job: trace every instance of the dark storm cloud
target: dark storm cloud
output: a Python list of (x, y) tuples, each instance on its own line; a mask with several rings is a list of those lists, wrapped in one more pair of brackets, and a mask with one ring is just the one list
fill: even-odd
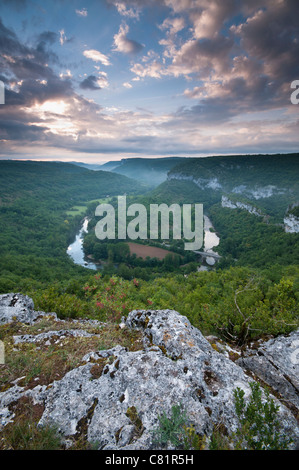
[(18, 141), (26, 140), (30, 140), (31, 142), (35, 141), (40, 140), (42, 132), (48, 128), (25, 123), (15, 120), (0, 119), (0, 139)]
[[(202, 85), (186, 90), (185, 95), (198, 101), (197, 105), (181, 108), (174, 116), (182, 122), (224, 122), (235, 116), (260, 111), (269, 111), (289, 106), (290, 98), (290, 83), (299, 77), (299, 2), (292, 0), (270, 0), (250, 2), (246, 0), (245, 2), (230, 2), (232, 12), (241, 14), (248, 13), (247, 17), (241, 17), (226, 30), (222, 30), (216, 35), (212, 34), (214, 24), (211, 18), (210, 28), (198, 28), (202, 17), (193, 15), (195, 31), (202, 33), (211, 33), (211, 37), (194, 38), (185, 43), (174, 55), (172, 64), (169, 69), (175, 73), (197, 74), (204, 81)], [(214, 5), (213, 12), (216, 18), (222, 16), (216, 12), (222, 8), (220, 1), (212, 0), (209, 5)], [(238, 6), (238, 10), (232, 8)]]
[(35, 56), (35, 58), (41, 62), (46, 62), (54, 64), (59, 64), (59, 60), (57, 54), (53, 53), (50, 49), (49, 46), (53, 44), (57, 40), (58, 36), (56, 33), (48, 32), (46, 32), (39, 36), (43, 36), (46, 38), (44, 39), (38, 38), (38, 41), (34, 52)]
[(28, 106), (33, 102), (42, 102), (47, 99), (67, 96), (72, 93), (72, 87), (70, 82), (62, 80), (53, 72), (52, 68), (48, 66), (49, 53), (44, 48), (45, 43), (51, 43), (56, 40), (55, 33), (48, 31), (40, 34), (38, 43), (36, 48), (22, 45), (18, 39), (14, 32), (5, 27), (0, 18), (0, 52), (1, 50), (0, 64), (3, 74), (4, 82), (10, 84), (16, 81), (21, 82), (17, 92), (13, 90), (7, 90), (6, 97), (6, 101), (7, 105), (23, 104)]
[(279, 80), (291, 80), (295, 77), (299, 76), (299, 24), (298, 20), (299, 14), (299, 2), (294, 0), (285, 0), (282, 2), (275, 1), (269, 4), (268, 8), (264, 10), (260, 9), (249, 19), (237, 29), (236, 33), (240, 35), (242, 46), (248, 55), (264, 63), (265, 72), (270, 76)]
[(38, 35), (38, 42), (47, 43), (53, 44), (58, 38), (58, 34), (54, 32), (50, 31), (46, 31)]
[(15, 33), (3, 25), (1, 18), (0, 19), (0, 49), (1, 53), (0, 62), (1, 69), (14, 74), (16, 78), (20, 79), (33, 78), (45, 78), (51, 73), (50, 68), (46, 66), (50, 58), (56, 60), (56, 55), (45, 50), (46, 43), (54, 40), (54, 33), (47, 32), (42, 34), (36, 48), (26, 46), (20, 43)]
[(14, 32), (4, 26), (4, 25), (0, 16), (0, 48), (1, 54), (25, 54), (28, 49), (19, 42)]
[(58, 34), (54, 32), (50, 31), (46, 31), (40, 34), (39, 34), (37, 38), (37, 42), (36, 51), (43, 54), (47, 54), (49, 59), (53, 60), (54, 62), (58, 62), (58, 60), (57, 55), (46, 49), (50, 47), (49, 46), (54, 44), (58, 39)]
[(185, 107), (179, 110), (177, 114), (187, 120), (196, 120), (204, 123), (221, 122), (225, 122), (230, 118), (246, 113), (262, 111), (274, 109), (288, 105), (289, 99), (289, 90), (283, 93), (280, 82), (269, 81), (268, 77), (264, 75), (251, 76), (249, 80), (242, 76), (232, 77), (221, 84), (217, 85), (216, 92), (212, 90), (210, 94), (205, 95), (205, 87), (198, 87), (186, 93), (189, 97), (198, 98), (200, 102), (196, 105), (189, 108)]
[(74, 95), (71, 80), (61, 80), (47, 63), (51, 54), (46, 49), (46, 45), (54, 43), (57, 38), (54, 32), (46, 31), (38, 35), (36, 48), (22, 45), (13, 31), (4, 26), (0, 19), (0, 57), (1, 79), (6, 84), (5, 99), (5, 107), (0, 108), (0, 139), (16, 141), (32, 142), (45, 139), (44, 131), (47, 130), (47, 124), (42, 125), (41, 119), (37, 113), (28, 114), (26, 110), (33, 106), (41, 104), (49, 100), (62, 99), (66, 100)]
[(83, 89), (96, 90), (100, 90), (101, 88), (101, 87), (97, 85), (97, 77), (93, 75), (90, 75), (80, 83), (80, 88)]
[(200, 78), (205, 78), (209, 76), (213, 70), (217, 71), (219, 73), (223, 73), (224, 71), (228, 71), (231, 66), (231, 55), (234, 44), (232, 38), (220, 37), (215, 38), (206, 38), (199, 40), (193, 40), (186, 42), (175, 56), (173, 60), (172, 67), (173, 71), (179, 73), (180, 70), (186, 73), (198, 73)]

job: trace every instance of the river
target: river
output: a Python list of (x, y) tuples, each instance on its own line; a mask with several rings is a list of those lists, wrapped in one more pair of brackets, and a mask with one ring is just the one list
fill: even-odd
[(67, 253), (75, 263), (89, 269), (96, 270), (99, 268), (96, 264), (85, 258), (83, 250), (83, 243), (84, 233), (87, 233), (88, 222), (88, 218), (85, 218), (81, 228), (76, 236), (75, 241), (68, 246)]
[[(69, 246), (67, 250), (68, 254), (76, 264), (80, 265), (89, 269), (96, 270), (100, 267), (93, 262), (85, 258), (83, 250), (83, 243), (84, 233), (87, 233), (88, 222), (88, 218), (85, 218), (81, 228), (76, 236), (75, 241), (71, 244)], [(204, 215), (204, 244), (203, 248), (205, 252), (217, 253), (211, 249), (219, 245), (220, 240), (216, 233), (209, 230), (214, 227), (213, 226), (209, 218)], [(209, 266), (213, 266), (216, 261), (213, 257), (207, 257), (206, 262)], [(206, 266), (201, 266), (198, 271), (209, 269)]]
[[(204, 216), (204, 238), (203, 251), (212, 253), (217, 254), (217, 252), (213, 250), (213, 247), (215, 247), (219, 245), (220, 241), (220, 239), (216, 233), (210, 231), (211, 227), (212, 229), (214, 228), (210, 219), (205, 215)], [(212, 257), (207, 257), (206, 259), (206, 263), (210, 266), (212, 267), (216, 262), (216, 260)], [(197, 269), (199, 270), (197, 271), (204, 271), (209, 269), (207, 266), (203, 265)]]
[[(213, 247), (215, 247), (219, 245), (220, 241), (220, 239), (216, 233), (210, 231), (211, 227), (213, 230), (214, 228), (210, 219), (206, 216), (204, 216), (204, 251), (206, 252), (210, 252), (216, 254), (218, 253), (215, 251), (213, 251)], [(207, 258), (207, 263), (212, 265), (216, 262), (214, 258), (210, 257), (211, 258)]]

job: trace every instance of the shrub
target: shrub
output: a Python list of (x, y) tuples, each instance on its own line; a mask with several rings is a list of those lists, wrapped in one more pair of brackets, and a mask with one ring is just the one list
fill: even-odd
[(161, 415), (158, 415), (159, 425), (153, 432), (154, 438), (154, 442), (159, 445), (165, 446), (169, 443), (176, 447), (180, 446), (183, 441), (183, 426), (186, 425), (187, 416), (181, 405), (173, 405), (171, 411), (171, 416), (168, 418), (164, 410)]
[(239, 421), (237, 431), (229, 436), (225, 435), (225, 432), (221, 432), (221, 425), (214, 430), (209, 447), (210, 450), (223, 450), (227, 449), (242, 450), (287, 450), (293, 440), (282, 434), (278, 415), (279, 407), (269, 395), (269, 391), (265, 390), (264, 398), (259, 384), (255, 382), (250, 383), (251, 391), (250, 399), (246, 402), (244, 398), (245, 392), (239, 388), (234, 389), (235, 410)]
[(270, 399), (268, 390), (265, 390), (265, 399), (262, 398), (262, 390), (257, 382), (250, 383), (252, 393), (248, 404), (244, 399), (244, 391), (239, 388), (234, 390), (235, 406), (237, 415), (239, 419), (239, 427), (236, 434), (236, 445), (244, 449), (255, 450), (287, 450), (292, 440), (281, 434), (281, 428), (278, 415), (279, 405), (275, 405), (274, 399)]

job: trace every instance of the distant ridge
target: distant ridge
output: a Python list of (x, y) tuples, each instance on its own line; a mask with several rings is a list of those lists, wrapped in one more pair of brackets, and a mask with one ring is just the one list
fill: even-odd
[(74, 165), (75, 165), (86, 168), (87, 169), (96, 171), (101, 170), (103, 170), (103, 165), (99, 164), (88, 164), (88, 163), (72, 161), (73, 162), (68, 162), (70, 163)]
[(175, 166), (188, 160), (188, 157), (180, 157), (175, 156), (171, 157), (151, 158), (133, 157), (135, 158), (124, 158), (117, 162), (115, 160), (102, 165), (100, 169), (106, 171), (111, 171), (135, 179), (152, 187), (157, 186), (167, 179), (167, 173)]

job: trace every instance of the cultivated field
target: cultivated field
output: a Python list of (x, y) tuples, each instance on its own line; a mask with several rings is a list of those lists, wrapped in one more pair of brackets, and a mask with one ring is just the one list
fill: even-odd
[(140, 257), (144, 259), (149, 256), (151, 258), (157, 258), (161, 260), (165, 258), (167, 254), (174, 253), (168, 250), (167, 250), (160, 248), (144, 245), (139, 244), (131, 242), (128, 242), (128, 243), (130, 250), (131, 256), (134, 252), (138, 257)]

